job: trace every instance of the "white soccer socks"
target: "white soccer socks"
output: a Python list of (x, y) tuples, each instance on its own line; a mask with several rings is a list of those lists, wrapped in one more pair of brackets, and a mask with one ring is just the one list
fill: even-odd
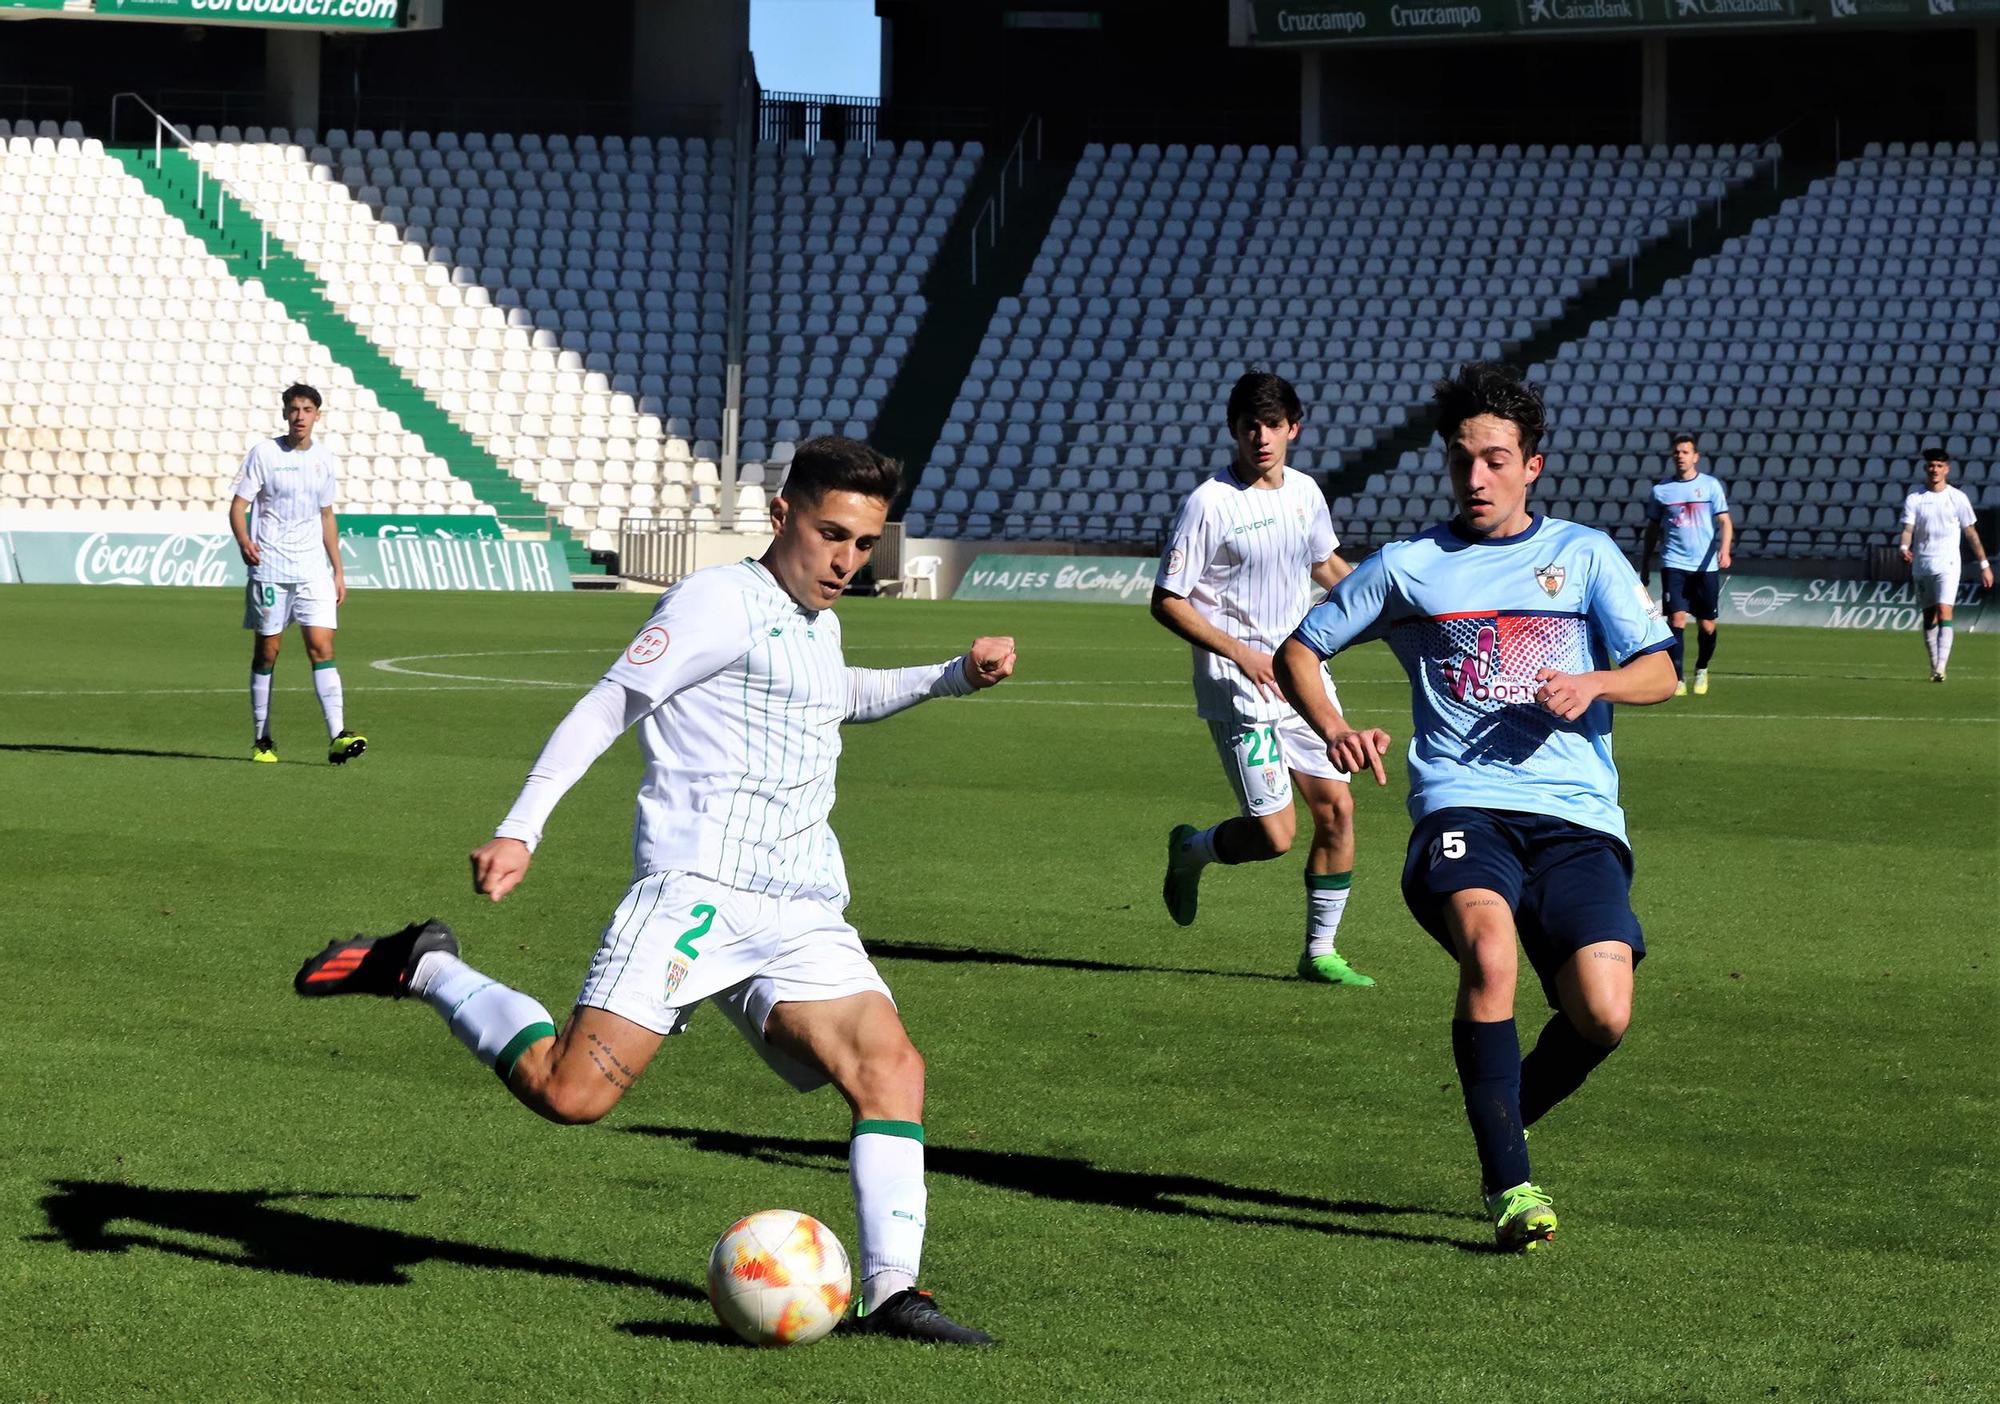
[(1937, 637), (1935, 649), (1935, 671), (1941, 675), (1946, 672), (1954, 638), (1953, 627), (1951, 621), (1941, 621), (1937, 628)]
[(1176, 857), (1176, 864), (1183, 868), (1197, 870), (1210, 864), (1219, 861), (1215, 846), (1216, 833), (1221, 823), (1208, 828), (1194, 831), (1180, 844)]
[(342, 684), (336, 664), (333, 660), (313, 663), (313, 679), (328, 729), (330, 738), (337, 737), (344, 728), (344, 696)]
[(1307, 894), (1306, 953), (1308, 958), (1334, 954), (1337, 933), (1351, 890), (1351, 870), (1333, 874), (1305, 874)]
[(271, 670), (258, 668), (253, 665), (250, 676), (250, 695), (254, 726), (253, 741), (260, 740), (267, 735), (273, 674)]
[(456, 956), (433, 951), (422, 958), (412, 974), (408, 989), (444, 1017), (454, 1036), (506, 1082), (522, 1053), (541, 1039), (555, 1036), (556, 1030), (551, 1016), (539, 1002), (477, 971)]
[(850, 1149), (850, 1172), (859, 1228), (863, 1310), (872, 1309), (897, 1292), (915, 1285), (923, 1247), (927, 1194), (924, 1182), (924, 1141), (921, 1123), (864, 1119), (855, 1123)]

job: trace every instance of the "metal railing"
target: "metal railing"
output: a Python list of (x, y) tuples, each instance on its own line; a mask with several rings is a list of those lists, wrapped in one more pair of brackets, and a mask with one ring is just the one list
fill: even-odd
[(1016, 195), (1024, 188), (1029, 136), (1033, 134), (1033, 160), (1042, 160), (1044, 126), (1040, 115), (1032, 115), (1025, 122), (1002, 163), (996, 188), (982, 206), (973, 223), (970, 240), (970, 281), (976, 287), (979, 281), (980, 230), (985, 229), (989, 255), (997, 246), (999, 234), (1007, 220), (1007, 198), (1010, 176)]
[[(130, 100), (153, 118), (154, 165), (157, 172), (163, 169), (164, 144), (169, 137), (188, 153), (195, 172), (195, 196), (197, 212), (205, 218), (210, 217), (208, 206), (209, 190), (213, 188), (215, 204), (212, 219), (219, 234), (227, 231), (227, 200), (235, 196), (239, 210), (247, 209), (247, 204), (220, 179), (212, 175), (194, 154), (195, 143), (192, 137), (168, 119), (137, 93), (128, 91), (115, 94), (111, 102), (109, 130), (116, 140), (120, 103)], [(268, 227), (259, 222), (260, 237), (259, 270), (268, 269), (270, 257), (270, 236)]]
[(753, 55), (745, 53), (740, 61), (733, 161), (734, 168), (731, 213), (731, 247), (726, 319), (725, 390), (720, 470), (721, 482), (721, 525), (733, 530), (741, 445), (744, 346), (746, 340), (751, 189), (754, 172), (753, 130), (760, 101)]
[(859, 143), (871, 152), (880, 135), (882, 107), (880, 98), (781, 91), (762, 91), (757, 102), (756, 141), (783, 149), (797, 142), (810, 154), (821, 142)]
[(621, 525), (619, 533), (619, 572), (623, 577), (652, 584), (670, 585), (693, 571), (696, 558), (696, 540), (701, 528), (689, 521), (662, 521), (656, 519), (643, 524), (628, 523)]

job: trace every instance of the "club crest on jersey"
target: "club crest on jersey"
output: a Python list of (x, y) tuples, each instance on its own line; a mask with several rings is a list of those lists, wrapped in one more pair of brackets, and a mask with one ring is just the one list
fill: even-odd
[(689, 963), (676, 958), (670, 965), (665, 979), (665, 994), (670, 997), (674, 994), (683, 982), (690, 968)]
[(1166, 573), (1171, 576), (1179, 574), (1185, 563), (1185, 552), (1181, 545), (1177, 543), (1169, 550), (1166, 559)]
[(1559, 565), (1551, 564), (1534, 568), (1534, 576), (1547, 595), (1553, 598), (1559, 594), (1566, 579), (1566, 569)]
[(669, 640), (668, 630), (659, 626), (650, 626), (641, 632), (629, 647), (626, 653), (627, 660), (636, 665), (644, 665), (655, 661), (667, 651)]

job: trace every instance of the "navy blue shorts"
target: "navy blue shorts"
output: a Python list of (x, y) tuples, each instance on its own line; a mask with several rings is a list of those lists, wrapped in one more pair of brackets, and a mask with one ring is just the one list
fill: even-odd
[(1663, 611), (1668, 617), (1678, 613), (1688, 613), (1698, 620), (1713, 621), (1719, 618), (1720, 574), (1718, 570), (1695, 571), (1662, 567)]
[(1401, 886), (1411, 914), (1456, 959), (1457, 953), (1446, 919), (1447, 899), (1453, 892), (1485, 888), (1500, 893), (1512, 910), (1522, 945), (1541, 982), (1550, 1008), (1559, 1008), (1555, 976), (1580, 948), (1612, 939), (1631, 947), (1635, 969), (1646, 953), (1641, 929), (1629, 903), (1633, 864), (1630, 850), (1613, 836), (1558, 817), (1530, 813), (1470, 808), (1448, 808), (1431, 813), (1417, 824), (1410, 839)]

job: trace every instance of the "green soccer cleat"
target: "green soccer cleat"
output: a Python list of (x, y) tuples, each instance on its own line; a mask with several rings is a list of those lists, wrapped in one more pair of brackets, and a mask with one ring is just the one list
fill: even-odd
[(1683, 697), (1688, 695), (1688, 687), (1684, 679), (1677, 681), (1673, 696), (1678, 697)]
[(250, 760), (257, 763), (277, 763), (278, 759), (270, 736), (266, 736), (258, 739), (254, 744)]
[(330, 741), (328, 756), (329, 764), (342, 765), (360, 755), (366, 750), (368, 742), (366, 737), (350, 729), (342, 731)]
[(1181, 849), (1188, 839), (1198, 832), (1192, 825), (1180, 824), (1170, 831), (1165, 875), (1162, 890), (1163, 901), (1173, 921), (1183, 927), (1191, 925), (1196, 919), (1200, 868), (1183, 865), (1180, 860)]
[(1521, 1252), (1532, 1251), (1553, 1241), (1558, 1224), (1549, 1196), (1532, 1183), (1524, 1183), (1502, 1193), (1485, 1197), (1487, 1210), (1496, 1216), (1495, 1240), (1498, 1247), (1505, 1251)]
[(1297, 967), (1299, 976), (1309, 982), (1360, 987), (1372, 987), (1377, 983), (1374, 979), (1354, 969), (1336, 952), (1321, 956), (1302, 954)]
[(1706, 696), (1709, 690), (1709, 676), (1706, 669), (1697, 670), (1692, 689), (1693, 694), (1697, 696)]

